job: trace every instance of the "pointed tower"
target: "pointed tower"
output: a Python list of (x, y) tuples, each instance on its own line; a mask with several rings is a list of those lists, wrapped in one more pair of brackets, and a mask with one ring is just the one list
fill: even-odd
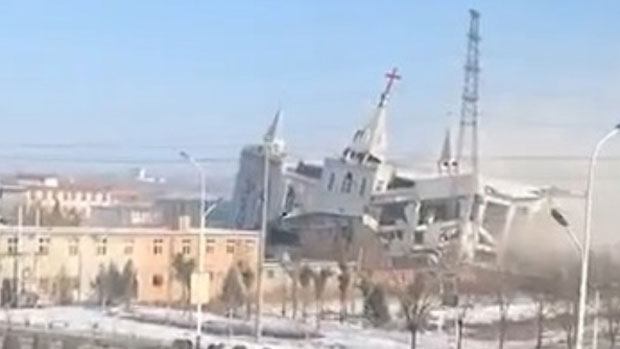
[(278, 110), (263, 137), (263, 142), (243, 147), (239, 161), (239, 167), (236, 178), (233, 192), (232, 207), (233, 213), (231, 219), (231, 226), (242, 229), (257, 229), (261, 224), (262, 195), (264, 186), (265, 152), (264, 145), (267, 143), (271, 145), (269, 160), (268, 215), (269, 221), (280, 216), (283, 186), (283, 176), (282, 171), (284, 151), (284, 142), (278, 138), (278, 129), (282, 116), (282, 112)]
[(269, 150), (272, 155), (281, 155), (284, 150), (284, 142), (282, 138), (278, 138), (278, 131), (280, 124), (282, 116), (282, 110), (279, 108), (276, 113), (272, 122), (268, 128), (263, 138), (263, 142), (266, 143), (271, 144), (272, 148)]
[(278, 109), (273, 119), (264, 136), (264, 141), (267, 142), (273, 142), (275, 139), (277, 133), (279, 121), (280, 119), (281, 109)]
[(452, 152), (451, 135), (449, 130), (447, 128), (441, 152), (437, 164), (438, 169), (438, 173), (451, 175), (451, 174), (455, 173), (456, 167), (456, 162), (453, 157)]
[(360, 163), (382, 163), (385, 159), (387, 149), (386, 108), (390, 93), (395, 80), (400, 80), (401, 76), (397, 74), (397, 68), (393, 68), (390, 72), (386, 73), (387, 82), (386, 86), (381, 95), (374, 114), (366, 126), (356, 131), (350, 144), (343, 153), (344, 160)]

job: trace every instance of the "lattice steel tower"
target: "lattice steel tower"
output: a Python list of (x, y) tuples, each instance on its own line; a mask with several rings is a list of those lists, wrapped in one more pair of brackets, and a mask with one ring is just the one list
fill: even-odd
[(476, 10), (470, 9), (470, 22), (468, 35), (466, 59), (464, 70), (465, 74), (464, 79), (464, 84), (462, 96), (461, 115), (458, 135), (456, 160), (459, 168), (462, 168), (462, 159), (464, 155), (465, 139), (467, 129), (471, 130), (471, 150), (469, 156), (471, 160), (471, 170), (477, 180), (479, 170), (478, 117), (478, 101), (479, 97), (478, 92), (480, 67), (479, 66), (479, 45), (480, 41), (479, 28), (479, 22), (480, 14)]

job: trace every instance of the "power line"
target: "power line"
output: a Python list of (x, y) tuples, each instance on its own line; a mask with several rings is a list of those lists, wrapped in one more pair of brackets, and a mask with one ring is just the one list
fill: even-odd
[[(11, 161), (40, 162), (73, 163), (112, 164), (168, 164), (172, 165), (183, 164), (183, 160), (168, 156), (164, 157), (134, 157), (112, 156), (77, 156), (71, 155), (63, 156), (59, 155), (27, 154), (0, 154), (0, 160)], [(484, 162), (585, 162), (590, 160), (589, 156), (581, 155), (516, 155), (492, 155), (480, 157)], [(398, 164), (434, 164), (437, 160), (427, 156), (399, 154), (389, 157), (388, 161)], [(235, 163), (239, 160), (239, 156), (222, 156), (220, 157), (200, 157), (196, 160), (203, 163), (209, 163), (213, 164), (218, 163), (224, 164)], [(326, 156), (314, 157), (310, 157), (300, 153), (287, 153), (286, 160), (291, 161), (307, 161), (320, 160)], [(598, 159), (604, 162), (616, 162), (620, 161), (620, 156), (604, 156)]]
[[(179, 159), (161, 158), (125, 158), (103, 157), (68, 157), (46, 156), (34, 156), (12, 155), (0, 155), (0, 160), (16, 161), (37, 162), (71, 163), (102, 164), (125, 164), (129, 165), (134, 164), (171, 164), (169, 165), (185, 164), (185, 162)], [(231, 158), (223, 157), (221, 158), (197, 158), (196, 161), (203, 163), (235, 163), (239, 158)]]

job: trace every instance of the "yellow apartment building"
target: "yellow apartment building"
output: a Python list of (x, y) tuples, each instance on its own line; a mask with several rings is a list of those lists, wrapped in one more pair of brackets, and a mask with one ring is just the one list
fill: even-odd
[[(175, 230), (163, 228), (120, 228), (72, 227), (0, 226), (0, 279), (18, 280), (18, 288), (44, 297), (53, 294), (61, 274), (71, 281), (73, 298), (78, 301), (94, 299), (95, 291), (92, 284), (101, 267), (114, 263), (120, 271), (129, 260), (133, 263), (137, 278), (137, 302), (156, 303), (180, 302), (182, 298), (182, 285), (176, 280), (172, 266), (173, 257), (179, 253), (189, 259), (198, 260), (199, 230), (190, 228)], [(219, 296), (227, 273), (233, 263), (243, 262), (255, 271), (258, 233), (254, 231), (206, 228), (206, 243), (203, 262), (205, 273), (202, 278), (196, 277), (198, 268), (192, 277), (192, 300), (199, 296), (207, 301)], [(202, 279), (200, 285), (195, 281)]]

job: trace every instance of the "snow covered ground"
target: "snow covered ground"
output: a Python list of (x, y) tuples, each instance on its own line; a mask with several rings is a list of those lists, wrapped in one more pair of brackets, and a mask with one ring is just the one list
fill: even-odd
[[(99, 308), (69, 307), (54, 307), (38, 309), (18, 309), (0, 312), (0, 321), (10, 321), (14, 324), (28, 324), (32, 327), (38, 327), (61, 331), (144, 337), (169, 343), (178, 338), (193, 339), (194, 331), (172, 326), (151, 324), (123, 318), (117, 313), (101, 311)], [(322, 338), (303, 340), (288, 340), (265, 337), (259, 346), (248, 336), (236, 336), (229, 338), (225, 335), (203, 335), (202, 344), (223, 343), (229, 345), (242, 344), (250, 348), (271, 348), (275, 349), (286, 348), (349, 348), (353, 349), (372, 348), (409, 348), (409, 335), (406, 331), (365, 328), (360, 324), (342, 324), (332, 320), (323, 321), (321, 329)], [(455, 347), (453, 334), (440, 331), (419, 333), (419, 349), (443, 349)], [(479, 305), (470, 311), (469, 321), (480, 324), (491, 323), (497, 319), (497, 308), (491, 305)], [(191, 315), (182, 311), (151, 307), (135, 307), (133, 313), (188, 320)], [(302, 331), (304, 326), (297, 322), (269, 315), (265, 317), (265, 326), (288, 326)], [(489, 341), (466, 339), (464, 348), (483, 349), (497, 348), (497, 343), (494, 339)], [(515, 304), (510, 316), (517, 320), (529, 317), (533, 310), (529, 304)], [(533, 347), (533, 339), (525, 341), (512, 341), (507, 343), (506, 349), (521, 349)], [(226, 323), (227, 319), (216, 315), (205, 313), (205, 321)], [(444, 317), (449, 318), (450, 314), (446, 313)]]

